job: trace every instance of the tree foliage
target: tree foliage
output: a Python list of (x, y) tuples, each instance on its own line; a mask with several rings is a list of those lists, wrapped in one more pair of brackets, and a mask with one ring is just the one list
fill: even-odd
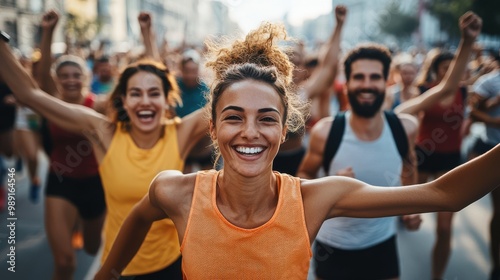
[(480, 16), (483, 20), (483, 25), (482, 32), (489, 35), (500, 36), (500, 0), (474, 0), (472, 6), (472, 10)]
[(417, 29), (419, 25), (419, 21), (416, 15), (405, 13), (400, 10), (400, 4), (396, 1), (391, 1), (387, 6), (384, 11), (381, 15), (378, 21), (379, 26), (381, 31), (387, 34), (393, 35), (398, 38), (402, 38), (409, 37)]
[(483, 27), (482, 31), (484, 34), (495, 35), (500, 35), (500, 0), (431, 0), (426, 3), (426, 6), (430, 13), (438, 19), (442, 30), (448, 33), (452, 38), (457, 38), (461, 35), (458, 26), (458, 21), (461, 15), (462, 15), (469, 10), (471, 10), (478, 14), (483, 20)]

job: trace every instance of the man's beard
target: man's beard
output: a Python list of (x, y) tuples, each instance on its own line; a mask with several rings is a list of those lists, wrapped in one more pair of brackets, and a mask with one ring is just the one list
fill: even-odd
[[(348, 96), (352, 111), (357, 115), (364, 118), (372, 118), (380, 109), (384, 101), (385, 97), (385, 92), (380, 92), (374, 89), (357, 89), (359, 90), (349, 91), (348, 89)], [(375, 96), (375, 100), (371, 103), (361, 103), (357, 101), (357, 96), (363, 93), (370, 93)]]

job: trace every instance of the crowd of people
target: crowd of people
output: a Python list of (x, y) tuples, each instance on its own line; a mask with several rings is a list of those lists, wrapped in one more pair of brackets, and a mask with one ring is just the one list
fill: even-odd
[[(500, 52), (485, 60), (476, 42), (482, 28), (481, 18), (469, 11), (460, 18), (461, 40), (455, 53), (440, 49), (431, 50), (421, 63), (410, 53), (391, 53), (387, 47), (374, 43), (360, 44), (348, 50), (340, 50), (341, 34), (348, 12), (341, 4), (332, 11), (336, 24), (329, 39), (316, 53), (289, 39), (282, 24), (265, 23), (242, 38), (228, 42), (208, 41), (203, 49), (185, 45), (176, 50), (156, 46), (151, 16), (145, 12), (137, 15), (145, 51), (140, 56), (108, 56), (98, 52), (83, 58), (80, 52), (69, 48), (65, 54), (51, 54), (52, 37), (60, 16), (54, 11), (45, 12), (41, 22), (42, 34), (38, 54), (25, 64), (5, 42), (0, 42), (0, 120), (0, 178), (8, 165), (25, 163), (29, 172), (31, 201), (37, 204), (43, 188), (46, 236), (54, 259), (53, 279), (72, 279), (77, 265), (73, 235), (81, 231), (85, 251), (93, 256), (102, 247), (101, 265), (95, 279), (174, 279), (306, 279), (310, 269), (317, 279), (398, 279), (400, 275), (396, 225), (399, 221), (409, 230), (418, 230), (422, 221), (420, 213), (437, 212), (436, 241), (431, 255), (433, 279), (443, 279), (451, 250), (453, 214), (491, 191), (494, 212), (490, 227), (491, 280), (500, 280), (500, 189), (500, 175), (495, 168), (500, 161)], [(476, 122), (485, 125), (486, 132), (464, 156), (462, 142)], [(46, 179), (38, 176), (38, 156), (42, 146), (50, 161)], [(5, 186), (0, 186), (0, 212), (5, 208)]]

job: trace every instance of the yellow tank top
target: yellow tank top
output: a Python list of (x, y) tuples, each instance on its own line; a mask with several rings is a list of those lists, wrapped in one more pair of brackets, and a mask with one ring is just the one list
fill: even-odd
[(219, 172), (213, 170), (209, 171), (200, 171), (197, 175), (190, 214), (181, 248), (182, 256), (182, 267), (184, 279), (306, 279), (311, 255), (310, 243), (305, 222), (304, 212), (299, 179), (285, 174), (276, 173), (279, 195), (278, 202), (275, 212), (270, 220), (257, 228), (249, 229), (240, 228), (227, 221), (218, 209), (216, 203), (216, 182)]
[[(107, 205), (107, 215), (104, 227), (104, 245), (101, 263), (105, 260), (109, 252), (122, 224), (134, 205), (148, 192), (151, 181), (162, 170), (183, 170), (184, 163), (179, 154), (177, 139), (176, 123), (168, 123), (165, 128), (164, 136), (160, 138), (153, 148), (147, 150), (138, 148), (128, 132), (121, 130), (121, 123), (116, 130), (108, 150), (99, 168)], [(124, 275), (141, 275), (161, 270), (177, 260), (180, 255), (179, 240), (173, 223), (169, 218), (154, 223), (136, 255), (122, 273)]]

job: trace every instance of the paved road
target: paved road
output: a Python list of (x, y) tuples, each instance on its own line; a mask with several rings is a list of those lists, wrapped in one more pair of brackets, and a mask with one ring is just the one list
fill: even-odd
[[(44, 229), (44, 221), (43, 200), (36, 204), (32, 204), (28, 198), (28, 189), (29, 189), (27, 176), (22, 173), (17, 172), (18, 178), (16, 185), (16, 208), (15, 217), (17, 217), (15, 232), (15, 262), (15, 273), (8, 271), (9, 264), (7, 263), (10, 245), (7, 242), (10, 231), (7, 227), (7, 212), (0, 213), (0, 279), (15, 280), (42, 279), (51, 279), (53, 264), (52, 254), (48, 245)], [(84, 278), (94, 258), (81, 251), (77, 251), (77, 270), (75, 276), (76, 280)], [(40, 175), (47, 169), (47, 160), (41, 156), (41, 160)]]

